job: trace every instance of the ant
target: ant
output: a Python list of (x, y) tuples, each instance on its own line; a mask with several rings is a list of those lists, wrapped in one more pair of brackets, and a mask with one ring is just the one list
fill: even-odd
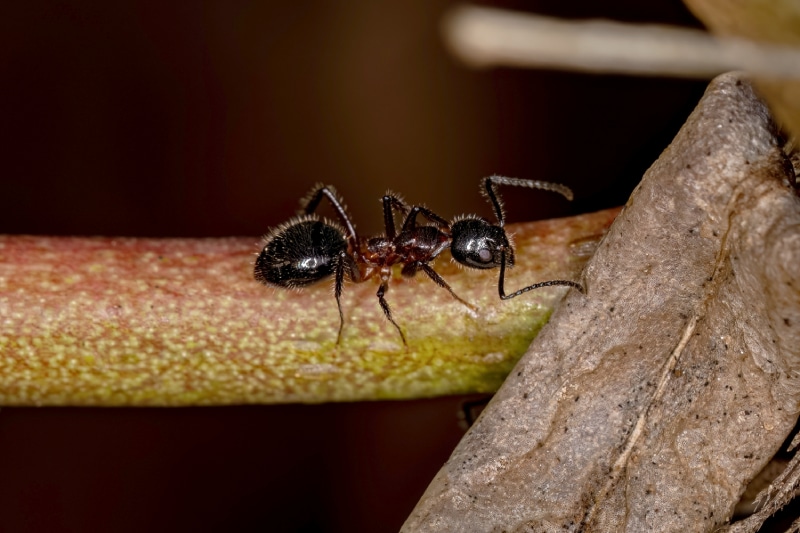
[[(263, 284), (285, 288), (301, 288), (334, 275), (334, 289), (340, 320), (336, 344), (340, 342), (344, 323), (341, 296), (346, 276), (353, 282), (362, 282), (375, 276), (381, 280), (376, 296), (386, 317), (398, 331), (406, 347), (407, 343), (405, 335), (392, 316), (390, 307), (385, 298), (394, 265), (402, 265), (401, 274), (410, 278), (420, 271), (471, 310), (477, 309), (458, 296), (430, 264), (448, 247), (455, 262), (470, 268), (487, 269), (499, 267), (498, 294), (503, 301), (541, 287), (560, 285), (571, 286), (583, 292), (583, 287), (575, 281), (555, 280), (539, 282), (506, 295), (504, 284), (506, 268), (515, 265), (514, 249), (504, 228), (505, 216), (501, 200), (495, 189), (497, 184), (553, 191), (572, 201), (572, 191), (566, 186), (549, 182), (519, 179), (493, 175), (482, 180), (483, 193), (492, 206), (497, 220), (496, 225), (477, 215), (461, 216), (449, 222), (423, 206), (406, 204), (399, 196), (389, 192), (382, 197), (385, 234), (377, 237), (359, 237), (343, 203), (333, 187), (318, 183), (301, 202), (302, 214), (271, 230), (266, 237), (266, 242), (255, 263), (254, 278)], [(342, 225), (319, 217), (315, 212), (324, 197), (328, 200)], [(395, 225), (395, 210), (405, 217), (399, 233)], [(416, 225), (420, 215), (429, 221), (427, 225)]]

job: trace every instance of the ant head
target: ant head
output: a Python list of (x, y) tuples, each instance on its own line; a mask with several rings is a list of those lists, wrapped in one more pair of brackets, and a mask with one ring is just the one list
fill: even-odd
[(347, 250), (347, 241), (341, 228), (329, 221), (319, 219), (315, 214), (292, 219), (292, 220), (270, 231), (265, 246), (257, 258), (255, 266), (255, 279), (262, 283), (287, 288), (304, 287), (333, 274), (342, 253)]
[(456, 221), (451, 226), (452, 241), (451, 246), (451, 254), (454, 260), (467, 267), (481, 269), (489, 269), (499, 267), (503, 260), (504, 251), (508, 267), (514, 264), (514, 255), (504, 228), (498, 225), (494, 225), (484, 219), (476, 217), (467, 217)]

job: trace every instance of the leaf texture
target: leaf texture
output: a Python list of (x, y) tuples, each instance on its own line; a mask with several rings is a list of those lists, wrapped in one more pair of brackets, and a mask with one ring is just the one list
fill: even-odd
[(404, 526), (406, 532), (461, 531), (713, 531), (728, 522), (743, 490), (777, 450), (797, 421), (800, 375), (800, 202), (792, 186), (794, 179), (768, 111), (744, 75), (728, 74), (716, 78), (674, 141), (648, 171), (583, 272), (588, 294), (569, 294), (508, 379), (431, 484)]

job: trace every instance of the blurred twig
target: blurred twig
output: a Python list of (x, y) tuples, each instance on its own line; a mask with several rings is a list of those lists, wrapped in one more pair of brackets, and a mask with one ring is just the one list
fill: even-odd
[(593, 72), (699, 78), (710, 78), (720, 73), (732, 70), (745, 70), (756, 75), (784, 78), (800, 78), (800, 48), (758, 43), (743, 39), (715, 37), (703, 31), (659, 25), (635, 25), (601, 20), (569, 21), (525, 13), (463, 5), (451, 12), (444, 22), (445, 39), (455, 54), (469, 64), (486, 67), (495, 66), (544, 67)]

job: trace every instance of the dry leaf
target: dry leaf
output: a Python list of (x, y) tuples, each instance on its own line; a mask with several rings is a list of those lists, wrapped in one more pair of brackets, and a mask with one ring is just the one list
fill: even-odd
[(588, 295), (569, 294), (485, 411), (442, 468), (404, 526), (404, 531), (711, 531), (727, 523), (745, 486), (766, 464), (796, 423), (800, 388), (800, 201), (790, 183), (793, 179), (768, 111), (743, 76), (728, 74), (717, 78), (670, 147), (647, 173), (584, 271)]
[[(800, 462), (800, 454), (796, 454), (769, 486), (764, 489), (754, 500), (756, 511), (750, 516), (728, 527), (720, 528), (720, 533), (753, 533), (758, 532), (765, 521), (790, 501), (797, 496), (800, 485), (800, 470), (798, 466)], [(790, 447), (795, 448), (799, 442), (796, 435)], [(795, 528), (788, 531), (797, 531), (796, 526), (800, 523), (800, 518), (793, 524)], [(774, 465), (777, 461), (773, 460), (769, 466)]]

